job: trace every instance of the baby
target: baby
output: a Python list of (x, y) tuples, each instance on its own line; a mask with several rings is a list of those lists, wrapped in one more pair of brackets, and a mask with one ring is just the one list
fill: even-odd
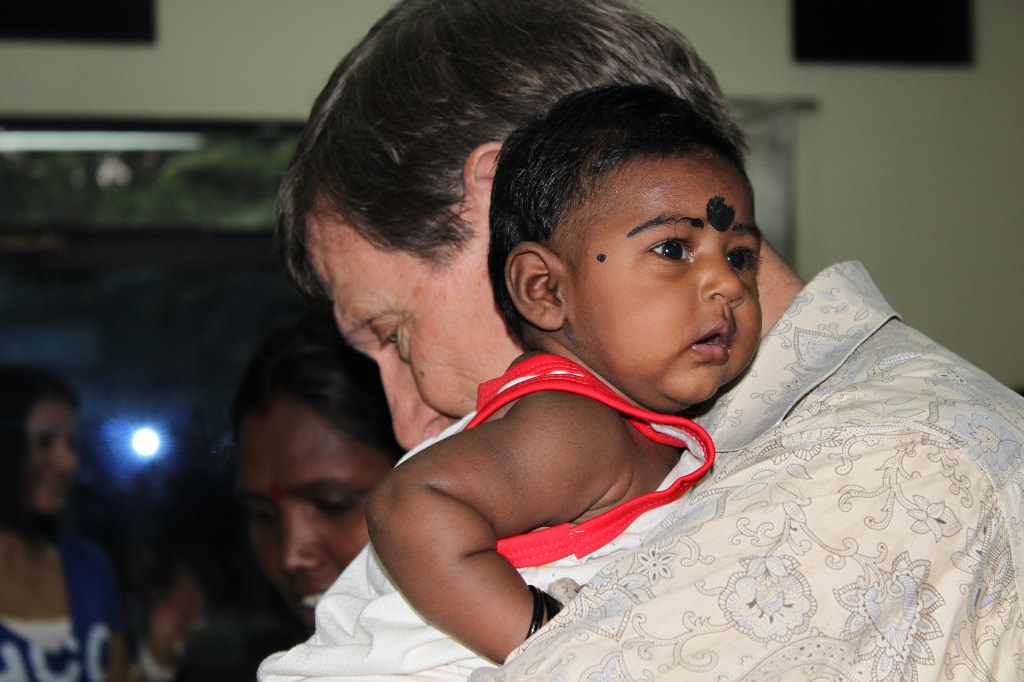
[(760, 340), (761, 318), (755, 279), (761, 236), (755, 223), (752, 192), (740, 150), (685, 101), (647, 86), (612, 86), (578, 93), (559, 102), (546, 117), (512, 134), (501, 148), (492, 191), (489, 265), (497, 302), (526, 351), (503, 377), (480, 386), (478, 413), (465, 430), (431, 446), (397, 466), (372, 495), (367, 511), (371, 543), (395, 584), (424, 619), (487, 658), (499, 662), (558, 611), (560, 604), (545, 591), (558, 577), (586, 582), (609, 556), (635, 546), (661, 515), (663, 505), (678, 498), (711, 468), (714, 448), (704, 430), (678, 414), (709, 398), (746, 368)]

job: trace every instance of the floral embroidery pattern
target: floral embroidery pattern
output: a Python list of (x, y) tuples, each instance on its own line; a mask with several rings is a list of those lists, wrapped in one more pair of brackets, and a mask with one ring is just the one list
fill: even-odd
[(738, 629), (757, 641), (773, 640), (783, 642), (804, 631), (810, 618), (816, 612), (816, 604), (806, 580), (796, 569), (799, 564), (793, 557), (750, 557), (740, 561), (746, 572), (733, 574), (719, 599), (719, 606), (732, 617)]
[(1006, 424), (982, 414), (971, 414), (967, 415), (958, 415), (952, 419), (953, 429), (964, 437), (973, 456), (983, 458), (1001, 473), (1012, 472), (1022, 457), (1022, 444)]
[(672, 565), (677, 555), (669, 552), (660, 552), (656, 549), (639, 551), (635, 558), (638, 570), (643, 574), (650, 583), (655, 584), (660, 580), (669, 579), (673, 576)]
[(941, 636), (941, 628), (930, 614), (944, 603), (943, 597), (927, 582), (930, 562), (922, 560), (912, 562), (906, 552), (894, 559), (892, 571), (875, 569), (874, 576), (837, 590), (836, 596), (842, 606), (852, 613), (844, 625), (843, 634), (848, 639), (859, 639), (859, 660), (874, 659), (873, 680), (916, 680), (915, 664), (931, 665), (935, 660), (927, 641)]
[(1018, 610), (1015, 614), (1009, 605), (1017, 603), (1014, 567), (1009, 545), (1005, 535), (993, 533), (993, 527), (999, 519), (999, 513), (987, 504), (978, 527), (968, 529), (965, 550), (955, 552), (952, 557), (953, 564), (962, 571), (970, 581), (970, 597), (969, 606), (974, 617), (983, 617), (998, 607), (1002, 623), (1009, 628), (1013, 621), (1022, 617)]
[[(904, 437), (892, 436), (895, 440), (892, 446), (893, 454), (884, 464), (881, 484), (873, 488), (860, 485), (851, 485), (846, 488), (840, 501), (840, 509), (852, 510), (852, 500), (856, 498), (881, 498), (882, 517), (868, 516), (863, 522), (872, 529), (882, 529), (890, 524), (897, 509), (903, 507), (914, 522), (910, 527), (911, 531), (921, 534), (932, 534), (936, 540), (957, 534), (963, 528), (953, 510), (943, 501), (933, 501), (921, 495), (908, 495), (904, 489), (904, 483), (914, 480), (918, 465), (912, 460), (919, 455), (917, 444)], [(945, 468), (943, 474), (951, 479), (950, 492), (963, 495), (967, 503), (972, 502), (968, 483), (954, 480), (951, 463), (946, 462), (943, 453), (945, 443), (928, 443), (925, 455), (930, 459), (942, 463)], [(864, 440), (873, 440), (876, 447), (881, 436), (864, 436)]]
[(937, 541), (943, 537), (955, 535), (960, 530), (961, 526), (952, 510), (943, 501), (932, 503), (921, 495), (914, 495), (912, 499), (915, 506), (908, 509), (907, 514), (916, 521), (911, 528), (914, 532), (923, 534), (931, 532)]

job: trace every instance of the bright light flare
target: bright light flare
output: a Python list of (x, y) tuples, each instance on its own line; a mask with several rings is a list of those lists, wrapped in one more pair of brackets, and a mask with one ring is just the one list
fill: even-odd
[(132, 435), (131, 442), (133, 450), (138, 456), (146, 458), (154, 456), (159, 450), (161, 442), (159, 434), (151, 428), (147, 427), (142, 427), (135, 430)]

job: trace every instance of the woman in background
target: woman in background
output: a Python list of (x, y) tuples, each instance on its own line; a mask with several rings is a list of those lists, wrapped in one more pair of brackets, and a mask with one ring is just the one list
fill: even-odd
[(393, 467), (403, 452), (394, 439), (388, 408), (376, 365), (344, 342), (329, 310), (313, 309), (289, 325), (272, 332), (250, 360), (236, 393), (232, 416), (237, 449), (237, 481), (239, 497), (248, 512), (251, 541), (261, 569), (308, 631), (313, 631), (315, 603), (368, 542), (364, 510), (368, 494)]
[(75, 390), (60, 377), (46, 370), (28, 367), (0, 367), (0, 678), (30, 682), (43, 682), (56, 679), (68, 682), (120, 682), (126, 679), (128, 664), (127, 646), (114, 570), (106, 554), (96, 545), (59, 531), (59, 518), (64, 511), (79, 467), (76, 440), (79, 401)]

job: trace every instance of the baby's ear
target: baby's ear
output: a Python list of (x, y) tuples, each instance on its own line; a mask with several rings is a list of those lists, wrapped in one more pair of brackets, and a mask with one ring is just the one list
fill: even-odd
[(506, 285), (514, 305), (525, 320), (542, 331), (552, 332), (557, 331), (563, 326), (565, 318), (562, 294), (562, 282), (565, 272), (565, 264), (557, 254), (542, 244), (535, 242), (521, 242), (511, 250), (506, 260), (505, 275)]

